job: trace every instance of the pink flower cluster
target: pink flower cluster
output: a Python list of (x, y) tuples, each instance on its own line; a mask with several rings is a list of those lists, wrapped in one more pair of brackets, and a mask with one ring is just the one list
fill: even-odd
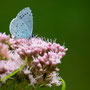
[(10, 38), (9, 34), (8, 36), (4, 33), (2, 33), (4, 34), (0, 33), (0, 43), (3, 43), (8, 44), (10, 39)]
[[(41, 82), (47, 82), (48, 75), (50, 78), (47, 84), (44, 85), (48, 85), (50, 82), (51, 80), (52, 82), (53, 75), (51, 75), (52, 72), (56, 72), (60, 70), (59, 69), (57, 66), (61, 61), (61, 58), (67, 53), (65, 53), (67, 50), (68, 49), (63, 47), (65, 46), (60, 46), (59, 44), (47, 42), (50, 40), (45, 41), (41, 38), (37, 37), (33, 37), (33, 38), (26, 40), (28, 39), (20, 39), (12, 40), (12, 45), (11, 45), (13, 49), (17, 50), (18, 53), (21, 57), (23, 60), (26, 56), (28, 57), (28, 61), (31, 63), (28, 63), (28, 65), (30, 68), (29, 72), (28, 70), (25, 70), (29, 73), (28, 76), (30, 80), (30, 82), (34, 85), (35, 85)], [(52, 85), (54, 84), (56, 83), (52, 83)], [(34, 75), (32, 76), (29, 75)], [(33, 81), (32, 78), (32, 77), (33, 77)]]
[[(22, 39), (8, 38), (10, 37), (4, 34), (0, 34), (0, 48), (1, 46), (0, 51), (1, 51), (0, 53), (0, 57), (1, 59), (1, 55), (3, 59), (1, 63), (0, 61), (0, 70), (5, 72), (7, 71), (12, 72), (21, 66), (26, 56), (28, 59), (28, 61), (26, 65), (20, 73), (18, 74), (22, 74), (21, 72), (22, 72), (27, 76), (30, 81), (30, 84), (34, 86), (41, 85), (43, 84), (43, 86), (50, 86), (54, 85), (59, 86), (61, 83), (60, 78), (58, 74), (59, 68), (58, 69), (58, 64), (60, 63), (63, 56), (65, 56), (67, 50), (68, 49), (63, 46), (59, 46), (61, 45), (59, 44), (54, 43), (56, 42), (52, 43), (48, 41), (50, 40), (44, 41), (43, 38), (37, 37), (33, 37), (29, 39)], [(4, 61), (5, 58), (3, 57), (6, 57), (10, 59), (6, 61)], [(3, 73), (0, 73), (0, 77), (2, 74)], [(4, 41), (4, 45), (3, 43)], [(10, 55), (10, 58), (9, 57)], [(3, 67), (5, 68), (2, 68)]]
[(9, 46), (8, 46), (10, 38), (9, 36), (5, 35), (5, 33), (3, 34), (0, 33), (0, 60), (5, 60), (10, 59), (10, 57)]
[(23, 63), (23, 61), (20, 57), (16, 52), (16, 51), (11, 50), (10, 41), (10, 37), (5, 34), (6, 33), (2, 34), (0, 32), (0, 77), (1, 79), (8, 75), (17, 69), (20, 68), (20, 67)]
[(0, 43), (0, 60), (6, 60), (10, 58), (10, 53), (8, 49), (9, 47), (7, 45)]

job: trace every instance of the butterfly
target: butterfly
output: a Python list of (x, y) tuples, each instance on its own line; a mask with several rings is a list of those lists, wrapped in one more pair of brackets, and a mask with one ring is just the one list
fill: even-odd
[(18, 13), (16, 17), (16, 18), (13, 19), (10, 23), (9, 29), (11, 34), (16, 38), (24, 38), (28, 39), (32, 37), (33, 27), (33, 18), (31, 10), (28, 6), (27, 8), (25, 8)]

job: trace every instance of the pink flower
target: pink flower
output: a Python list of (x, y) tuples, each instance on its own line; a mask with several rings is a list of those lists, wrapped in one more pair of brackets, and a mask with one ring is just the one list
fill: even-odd
[[(25, 58), (27, 57), (28, 59), (28, 61), (24, 68), (23, 68), (21, 72), (22, 72), (27, 76), (30, 81), (30, 84), (33, 86), (35, 86), (39, 84), (46, 83), (42, 85), (45, 86), (50, 86), (54, 85), (59, 86), (61, 84), (60, 77), (58, 75), (59, 67), (58, 69), (58, 64), (62, 63), (61, 62), (62, 57), (66, 54), (67, 48), (66, 48), (63, 46), (54, 42), (54, 43), (49, 42), (49, 40), (45, 41), (44, 42), (43, 38), (37, 37), (33, 37), (29, 39), (22, 39), (8, 38), (10, 37), (4, 34), (0, 34), (0, 77), (2, 78), (6, 76), (14, 71), (19, 68), (23, 63)], [(7, 61), (4, 60), (8, 59), (7, 60)], [(18, 73), (21, 74), (23, 73)]]
[[(47, 77), (49, 76), (50, 78), (54, 78), (54, 76), (50, 74), (53, 72), (55, 72), (59, 71), (58, 67), (57, 66), (61, 61), (62, 57), (64, 56), (66, 51), (67, 51), (67, 48), (64, 48), (64, 46), (60, 46), (59, 44), (48, 42), (50, 41), (45, 41), (41, 38), (37, 37), (34, 37), (30, 39), (12, 39), (11, 42), (11, 46), (14, 50), (18, 51), (17, 52), (21, 57), (23, 60), (27, 55), (28, 59), (29, 62), (31, 62), (27, 64), (27, 67), (29, 66), (30, 68), (30, 70), (26, 70), (28, 69), (26, 68), (24, 72), (25, 72), (25, 71), (30, 72), (29, 75), (30, 82), (34, 85), (35, 85), (41, 82), (47, 82)], [(30, 77), (31, 77), (35, 78), (33, 80), (36, 82), (34, 83)], [(52, 83), (51, 82), (46, 83), (48, 84)], [(53, 83), (51, 84), (55, 84), (55, 82)], [(53, 80), (51, 81), (53, 82)], [(57, 82), (56, 83), (57, 85)]]
[(4, 33), (2, 35), (0, 32), (0, 60), (5, 60), (10, 59), (10, 55), (9, 46), (10, 37), (8, 36)]
[(0, 43), (0, 60), (5, 60), (10, 59), (10, 51), (8, 50), (9, 48), (10, 47), (4, 44)]
[(20, 68), (20, 67), (23, 63), (23, 61), (18, 54), (17, 52), (16, 54), (16, 50), (11, 50), (10, 47), (10, 40), (9, 36), (5, 35), (5, 33), (3, 34), (0, 33), (0, 78), (2, 79), (3, 78), (17, 69)]
[(9, 43), (10, 38), (8, 34), (8, 37), (5, 33), (1, 34), (3, 33), (0, 33), (0, 43), (7, 43), (5, 44)]
[(11, 56), (13, 56), (12, 59), (5, 61), (6, 60), (1, 60), (0, 63), (0, 69), (3, 69), (8, 72), (12, 72), (17, 69), (23, 64), (23, 60), (21, 59), (17, 53), (15, 53)]

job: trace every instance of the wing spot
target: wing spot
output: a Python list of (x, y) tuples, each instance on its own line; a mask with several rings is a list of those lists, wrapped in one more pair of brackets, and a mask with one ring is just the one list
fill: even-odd
[(22, 27), (22, 24), (21, 25)]
[(25, 15), (21, 16), (24, 17), (24, 16)]
[(22, 33), (24, 33), (23, 30)]
[(24, 25), (24, 23), (21, 24)]
[(18, 27), (18, 24), (15, 26)]
[(18, 16), (21, 18), (22, 20), (22, 16)]

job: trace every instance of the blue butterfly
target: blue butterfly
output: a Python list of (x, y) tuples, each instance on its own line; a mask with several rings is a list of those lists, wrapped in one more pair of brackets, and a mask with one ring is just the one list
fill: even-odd
[(10, 29), (10, 33), (16, 38), (24, 38), (28, 39), (32, 37), (33, 27), (33, 17), (31, 11), (32, 10), (28, 7), (26, 8), (25, 8), (18, 13), (16, 17), (17, 18), (15, 18), (11, 21), (9, 29)]

